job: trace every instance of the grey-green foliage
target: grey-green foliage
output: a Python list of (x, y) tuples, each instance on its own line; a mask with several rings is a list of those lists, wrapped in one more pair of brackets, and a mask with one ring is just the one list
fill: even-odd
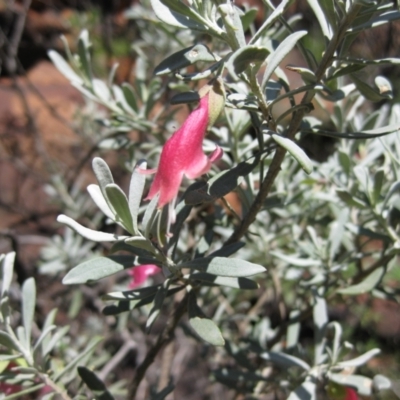
[[(114, 243), (109, 256), (82, 262), (65, 275), (64, 283), (73, 284), (99, 280), (134, 265), (151, 264), (162, 266), (166, 279), (161, 284), (142, 289), (109, 293), (104, 299), (117, 302), (104, 308), (105, 314), (112, 315), (144, 306), (150, 311), (146, 327), (150, 328), (170, 297), (182, 289), (188, 292), (189, 323), (198, 336), (215, 345), (223, 345), (241, 368), (215, 370), (215, 378), (233, 388), (256, 396), (277, 390), (291, 399), (315, 398), (326, 382), (354, 387), (363, 395), (370, 395), (376, 380), (364, 378), (368, 388), (362, 388), (360, 375), (344, 375), (347, 366), (360, 367), (379, 351), (373, 350), (350, 361), (343, 342), (340, 324), (329, 321), (329, 301), (364, 293), (389, 299), (399, 295), (384, 278), (394, 268), (399, 250), (399, 138), (394, 134), (399, 128), (399, 105), (388, 103), (375, 112), (367, 102), (391, 101), (393, 94), (391, 82), (376, 72), (374, 79), (367, 81), (362, 73), (382, 64), (399, 64), (400, 58), (365, 60), (353, 58), (348, 50), (360, 31), (387, 23), (400, 17), (390, 1), (307, 1), (319, 25), (316, 47), (305, 46), (310, 32), (297, 29), (295, 17), (286, 20), (285, 13), (291, 1), (282, 1), (276, 8), (270, 0), (264, 0), (266, 19), (259, 29), (253, 24), (254, 11), (240, 8), (230, 1), (192, 0), (151, 0), (152, 11), (143, 4), (134, 6), (128, 14), (142, 29), (142, 40), (132, 45), (138, 55), (135, 84), (115, 85), (111, 76), (107, 83), (93, 77), (90, 65), (90, 45), (87, 31), (80, 35), (77, 55), (69, 56), (69, 64), (53, 51), (49, 55), (61, 72), (86, 96), (110, 110), (103, 124), (118, 133), (134, 129), (141, 141), (123, 145), (131, 151), (132, 165), (142, 158), (153, 165), (169, 130), (171, 115), (163, 98), (167, 88), (178, 91), (175, 103), (194, 102), (197, 98), (197, 81), (206, 78), (222, 77), (227, 96), (224, 120), (211, 129), (212, 140), (204, 140), (205, 150), (213, 150), (217, 141), (226, 153), (207, 182), (197, 182), (189, 187), (175, 209), (176, 223), (169, 229), (167, 211), (157, 210), (157, 199), (141, 204), (146, 182), (138, 167), (133, 168), (131, 183), (127, 193), (116, 184), (105, 161), (97, 157), (92, 165), (99, 184), (88, 187), (91, 197), (107, 218), (122, 227), (115, 234), (87, 228), (64, 214), (57, 219), (90, 241)], [(244, 328), (237, 333), (228, 327), (239, 318), (239, 311), (231, 316), (224, 313), (225, 305), (215, 303), (215, 293), (224, 296), (235, 312), (252, 297), (238, 289), (257, 289), (258, 283), (264, 290), (273, 287), (283, 308), (281, 326), (273, 328), (270, 319), (259, 312), (251, 325), (245, 311), (242, 316)], [(312, 161), (298, 143), (299, 139), (315, 135), (337, 138), (337, 151), (322, 164)], [(313, 315), (314, 345), (303, 347), (299, 334), (301, 322)], [(233, 191), (239, 203), (238, 210), (224, 202), (224, 208), (214, 202)], [(284, 60), (295, 52), (299, 65), (286, 66)], [(246, 247), (232, 247), (246, 234)], [(300, 83), (294, 87), (289, 72), (297, 74)], [(263, 362), (255, 364), (250, 353), (256, 353)], [(247, 277), (257, 273), (257, 283)], [(154, 44), (156, 52), (144, 52)], [(161, 110), (153, 112), (161, 98)], [(150, 78), (148, 70), (154, 70), (156, 77)], [(270, 365), (275, 367), (265, 374), (265, 368)], [(244, 225), (248, 227), (244, 233), (239, 230)], [(376, 384), (376, 390), (387, 386)]]
[(25, 281), (20, 289), (21, 311), (17, 311), (14, 307), (16, 293), (19, 289), (12, 279), (15, 257), (15, 253), (10, 253), (0, 256), (1, 295), (0, 324), (0, 343), (1, 347), (0, 362), (0, 383), (6, 388), (12, 389), (9, 395), (1, 395), (1, 399), (8, 400), (20, 398), (26, 394), (40, 395), (47, 399), (60, 398), (66, 400), (71, 399), (67, 393), (67, 389), (75, 379), (77, 375), (76, 366), (87, 364), (103, 339), (99, 336), (94, 336), (85, 344), (74, 343), (74, 351), (65, 351), (66, 343), (70, 342), (69, 331), (69, 326), (58, 327), (55, 321), (57, 313), (57, 309), (50, 310), (40, 330), (36, 323), (35, 315), (36, 299), (36, 284), (34, 278), (29, 278)]

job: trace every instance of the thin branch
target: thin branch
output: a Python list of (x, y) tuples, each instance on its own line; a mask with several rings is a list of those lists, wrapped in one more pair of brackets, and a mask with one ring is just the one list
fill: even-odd
[(188, 295), (186, 294), (184, 298), (180, 302), (176, 308), (175, 313), (169, 318), (163, 331), (159, 336), (157, 340), (153, 346), (149, 349), (144, 360), (137, 369), (136, 374), (129, 387), (128, 391), (127, 400), (133, 400), (136, 398), (136, 394), (140, 384), (145, 375), (147, 370), (154, 361), (157, 355), (164, 346), (170, 342), (173, 338), (173, 334), (176, 327), (182, 317), (186, 311), (187, 305), (187, 299)]

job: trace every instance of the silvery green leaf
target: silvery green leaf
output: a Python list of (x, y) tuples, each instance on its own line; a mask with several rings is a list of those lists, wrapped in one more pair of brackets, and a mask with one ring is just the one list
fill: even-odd
[(364, 396), (371, 396), (372, 392), (372, 380), (364, 376), (358, 375), (333, 374), (332, 374), (328, 375), (329, 380), (341, 385), (350, 387), (356, 389), (359, 395)]
[(8, 349), (17, 351), (18, 353), (19, 351), (19, 347), (14, 338), (11, 336), (6, 332), (0, 331), (0, 344)]
[(328, 239), (329, 253), (330, 260), (334, 260), (335, 257), (339, 249), (342, 242), (345, 229), (345, 225), (349, 218), (349, 208), (345, 208), (340, 211), (338, 216), (337, 216), (336, 220), (331, 223), (329, 237)]
[(226, 277), (218, 276), (204, 272), (196, 272), (198, 273), (193, 273), (188, 276), (191, 280), (198, 280), (206, 282), (211, 284), (230, 287), (245, 290), (245, 289), (250, 290), (256, 289), (260, 286), (255, 281), (242, 277), (237, 278), (235, 277)]
[(372, 205), (376, 205), (378, 202), (380, 198), (384, 181), (385, 181), (385, 172), (383, 167), (377, 170), (374, 177), (374, 181), (372, 189), (370, 195), (370, 200)]
[(253, 45), (248, 45), (238, 49), (238, 50), (234, 52), (227, 63), (227, 67), (231, 75), (235, 80), (239, 79), (237, 75), (246, 71), (250, 64), (254, 64), (255, 68), (254, 68), (252, 73), (256, 73), (256, 71), (260, 68), (261, 64), (265, 61), (270, 51), (267, 48)]
[[(321, 6), (322, 1), (320, 0), (307, 0), (307, 1), (312, 9), (320, 25), (323, 34), (327, 41), (331, 40), (333, 35), (333, 31), (332, 27), (329, 22), (333, 20), (331, 18), (328, 19), (326, 14)], [(327, 0), (330, 1), (332, 4), (332, 0)], [(336, 19), (334, 18), (333, 18), (334, 21)]]
[(106, 191), (105, 189), (108, 184), (113, 184), (114, 182), (112, 174), (110, 169), (105, 161), (99, 157), (95, 157), (92, 162), (92, 167), (99, 185), (105, 199), (109, 205), (112, 211), (114, 212), (109, 201), (107, 197)]
[(133, 226), (133, 219), (131, 214), (129, 205), (128, 200), (125, 194), (119, 186), (115, 184), (108, 184), (105, 188), (106, 193), (108, 199), (116, 213), (116, 218), (117, 222), (121, 222), (128, 231), (132, 234), (136, 233)]
[(286, 262), (291, 265), (301, 267), (306, 267), (319, 266), (321, 263), (321, 261), (312, 259), (300, 258), (296, 256), (292, 256), (283, 254), (276, 251), (270, 251), (270, 255), (274, 256)]
[(330, 328), (334, 330), (334, 335), (332, 343), (332, 361), (336, 363), (337, 357), (338, 359), (340, 349), (340, 345), (342, 337), (343, 330), (341, 326), (338, 322), (334, 321), (333, 321), (328, 324), (328, 328)]
[(114, 274), (128, 268), (133, 267), (135, 258), (134, 256), (120, 255), (115, 256), (99, 257), (91, 259), (82, 263), (70, 270), (62, 280), (63, 284), (83, 284), (99, 280), (103, 278)]
[(185, 48), (169, 56), (165, 59), (155, 68), (154, 73), (156, 75), (161, 75), (173, 72), (180, 69), (185, 68), (199, 61), (208, 62), (215, 62), (216, 60), (214, 56), (210, 51), (206, 45), (200, 43), (186, 48)]
[(288, 396), (287, 400), (315, 400), (317, 399), (316, 394), (316, 385), (314, 382), (310, 381), (305, 381), (292, 392)]
[(111, 93), (109, 88), (104, 81), (103, 81), (99, 79), (93, 79), (92, 81), (92, 85), (94, 93), (104, 104), (108, 104), (110, 102), (111, 98)]
[(199, 317), (193, 317), (188, 320), (192, 328), (197, 334), (201, 338), (207, 342), (215, 346), (223, 346), (225, 342), (220, 330), (216, 324), (211, 319)]
[(315, 343), (314, 360), (316, 366), (324, 362), (325, 339), (325, 335), (326, 327), (329, 321), (327, 311), (327, 305), (325, 299), (320, 295), (316, 289), (313, 289), (314, 304), (313, 311), (313, 319), (315, 332), (314, 339)]
[(69, 331), (69, 326), (64, 326), (60, 328), (59, 328), (50, 339), (50, 340), (43, 343), (41, 355), (44, 357), (48, 354), (54, 349), (56, 345), (60, 343), (61, 339), (65, 336), (66, 336)]
[(165, 23), (169, 25), (174, 26), (181, 28), (184, 28), (200, 30), (204, 30), (203, 26), (197, 23), (188, 17), (178, 12), (174, 11), (165, 5), (162, 1), (158, 0), (151, 0), (151, 5), (158, 19)]
[(90, 184), (87, 188), (87, 190), (89, 194), (94, 202), (98, 207), (109, 219), (114, 220), (115, 220), (115, 215), (113, 211), (112, 211), (104, 197), (104, 196), (99, 186), (94, 184)]
[(226, 4), (222, 4), (218, 6), (218, 10), (222, 18), (226, 33), (229, 39), (230, 44), (234, 50), (246, 46), (246, 42), (241, 19), (240, 20), (239, 10), (233, 3), (227, 2)]
[(64, 59), (62, 56), (55, 51), (54, 50), (50, 50), (49, 52), (48, 50), (48, 55), (51, 60), (59, 71), (69, 80), (74, 83), (78, 85), (82, 85), (83, 81), (77, 74)]
[(364, 280), (357, 284), (349, 286), (345, 288), (340, 289), (336, 292), (345, 295), (356, 295), (365, 293), (369, 292), (377, 286), (383, 277), (386, 271), (385, 267), (380, 267), (375, 270), (368, 275)]
[[(299, 338), (300, 332), (300, 323), (298, 322), (293, 322), (288, 325), (286, 339), (286, 348), (289, 350), (297, 346)], [(300, 310), (292, 310), (289, 316), (289, 320), (293, 320), (297, 318), (300, 314)]]
[(7, 294), (12, 281), (14, 265), (16, 254), (15, 252), (9, 252), (2, 258), (1, 263), (1, 274), (2, 280), (1, 297), (3, 297)]
[(125, 240), (125, 243), (136, 248), (142, 249), (147, 251), (148, 253), (153, 254), (157, 251), (149, 239), (145, 238), (142, 236), (135, 236), (133, 237), (129, 237), (129, 238)]
[(103, 381), (93, 372), (88, 368), (81, 366), (77, 366), (77, 370), (80, 377), (96, 397), (96, 400), (114, 400), (114, 398), (108, 390)]
[(242, 15), (240, 15), (240, 19), (241, 19), (244, 32), (245, 32), (249, 29), (251, 25), (255, 20), (257, 16), (258, 12), (258, 8), (254, 7), (244, 10), (242, 11), (244, 11)]
[(93, 80), (92, 79), (91, 60), (90, 54), (90, 50), (91, 44), (90, 45), (88, 30), (84, 29), (81, 33), (78, 40), (78, 48), (79, 60), (82, 68), (85, 74), (89, 81)]
[(371, 359), (381, 352), (380, 348), (376, 348), (368, 351), (362, 355), (353, 359), (344, 361), (338, 363), (337, 366), (343, 368), (343, 369), (351, 367), (358, 367), (365, 364)]
[(69, 227), (85, 238), (97, 242), (112, 242), (126, 239), (129, 236), (118, 236), (114, 234), (103, 232), (96, 231), (85, 227), (81, 225), (77, 222), (71, 218), (62, 214), (57, 217), (57, 221)]
[(138, 217), (139, 209), (141, 201), (143, 194), (145, 183), (145, 175), (139, 172), (138, 168), (146, 170), (147, 166), (147, 161), (141, 160), (134, 169), (131, 178), (129, 188), (129, 208), (132, 220), (134, 234), (139, 234), (137, 221)]
[(149, 238), (152, 226), (155, 218), (157, 214), (157, 205), (159, 197), (158, 193), (150, 202), (147, 207), (143, 218), (142, 223), (143, 228), (145, 231), (145, 238)]
[(392, 21), (396, 20), (400, 18), (400, 11), (396, 10), (392, 10), (379, 15), (362, 24), (352, 27), (347, 30), (347, 32), (352, 33), (361, 31), (376, 27), (389, 22)]
[(392, 387), (392, 383), (390, 379), (384, 376), (385, 375), (377, 374), (379, 375), (375, 375), (373, 379), (373, 385), (374, 389), (378, 391), (387, 390), (391, 388)]
[(114, 96), (115, 100), (119, 107), (122, 107), (125, 112), (136, 117), (136, 113), (135, 111), (130, 105), (127, 101), (124, 93), (120, 86), (112, 85), (112, 92)]
[(278, 67), (281, 62), (286, 56), (295, 46), (298, 40), (307, 34), (307, 31), (299, 31), (289, 35), (277, 48), (273, 53), (271, 53), (267, 60), (267, 67), (264, 74), (262, 82), (262, 87), (265, 87), (267, 82), (271, 77), (276, 68)]
[(286, 370), (287, 368), (294, 367), (299, 367), (307, 371), (311, 368), (309, 364), (302, 360), (298, 358), (291, 355), (280, 352), (269, 351), (261, 354), (260, 353), (260, 357), (277, 365), (282, 368)]
[(23, 324), (25, 331), (26, 336), (25, 339), (25, 348), (28, 349), (30, 348), (30, 343), (32, 327), (32, 324), (34, 316), (36, 301), (36, 286), (34, 278), (29, 278), (22, 284), (22, 314)]
[(285, 68), (290, 71), (298, 73), (306, 84), (313, 84), (317, 82), (314, 72), (307, 68), (291, 65), (287, 65)]
[(138, 104), (137, 103), (136, 96), (135, 92), (133, 88), (130, 84), (126, 82), (122, 84), (122, 88), (125, 99), (131, 109), (133, 109), (135, 113), (139, 112)]
[(183, 268), (189, 268), (214, 275), (232, 277), (246, 277), (261, 273), (266, 272), (266, 268), (260, 265), (251, 263), (247, 261), (238, 259), (215, 257), (213, 258), (200, 258), (179, 264), (179, 266)]
[(364, 96), (367, 100), (374, 102), (378, 102), (384, 99), (392, 98), (392, 88), (390, 82), (381, 76), (377, 81), (378, 89), (372, 87), (362, 79), (358, 77), (354, 74), (350, 74), (351, 80), (352, 80), (363, 97)]
[(53, 330), (57, 328), (55, 325), (50, 325), (43, 329), (39, 337), (36, 341), (33, 350), (36, 351), (46, 338)]
[(313, 165), (311, 161), (304, 151), (292, 140), (276, 134), (273, 134), (272, 137), (274, 141), (284, 148), (295, 158), (306, 173), (310, 174), (313, 169)]
[(359, 209), (363, 209), (367, 208), (367, 204), (364, 203), (364, 202), (357, 198), (352, 196), (347, 190), (341, 189), (336, 189), (336, 193), (340, 199), (341, 200), (346, 203), (349, 207), (355, 207)]
[(193, 291), (189, 293), (188, 306), (188, 312), (189, 322), (192, 328), (197, 334), (200, 338), (211, 344), (215, 346), (223, 346), (225, 342), (220, 330), (216, 324), (210, 319), (206, 318), (200, 308), (198, 307), (195, 293)]
[(270, 26), (276, 22), (279, 17), (281, 17), (286, 8), (290, 3), (291, 0), (282, 0), (279, 4), (268, 17), (263, 23), (262, 25), (249, 41), (249, 44), (255, 44), (259, 38), (263, 35)]

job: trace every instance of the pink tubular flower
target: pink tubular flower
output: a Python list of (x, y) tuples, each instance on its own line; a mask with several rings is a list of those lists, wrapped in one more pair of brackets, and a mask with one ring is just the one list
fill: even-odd
[(356, 391), (354, 389), (347, 387), (345, 388), (346, 396), (344, 399), (345, 400), (358, 400), (358, 396)]
[(184, 175), (190, 179), (194, 179), (209, 171), (213, 162), (222, 157), (222, 149), (218, 147), (208, 158), (204, 153), (202, 147), (203, 140), (209, 123), (209, 93), (201, 98), (199, 107), (194, 110), (188, 117), (182, 126), (166, 142), (161, 153), (159, 166), (147, 197), (148, 201), (159, 193), (158, 207), (160, 208), (176, 199)]
[(129, 284), (128, 286), (131, 290), (141, 285), (146, 281), (147, 277), (156, 274), (160, 272), (160, 268), (158, 266), (151, 264), (146, 264), (144, 265), (140, 265), (135, 267), (128, 272), (132, 279)]

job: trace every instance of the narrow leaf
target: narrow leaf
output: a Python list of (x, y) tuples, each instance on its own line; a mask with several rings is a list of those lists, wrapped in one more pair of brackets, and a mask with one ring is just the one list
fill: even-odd
[(235, 53), (231, 56), (227, 65), (232, 77), (238, 79), (237, 75), (245, 71), (250, 64), (255, 64), (256, 68), (253, 72), (255, 73), (266, 59), (269, 53), (268, 49), (264, 47), (256, 46), (252, 45), (248, 45), (238, 49)]
[(313, 289), (314, 304), (313, 311), (313, 318), (315, 334), (315, 353), (314, 357), (316, 366), (324, 362), (324, 353), (325, 343), (324, 341), (326, 328), (329, 321), (328, 316), (327, 309), (327, 305), (325, 299), (320, 295), (316, 289)]
[(266, 31), (271, 25), (275, 23), (278, 18), (281, 17), (287, 6), (290, 4), (291, 0), (282, 0), (280, 3), (273, 11), (263, 23), (261, 27), (258, 30), (253, 36), (250, 41), (249, 44), (255, 44), (259, 38), (263, 36)]
[(385, 13), (381, 14), (374, 18), (364, 23), (348, 29), (347, 32), (352, 33), (366, 30), (372, 28), (374, 28), (394, 20), (400, 19), (400, 11), (394, 10), (393, 11), (389, 11)]
[(77, 370), (80, 377), (85, 383), (95, 396), (97, 400), (114, 400), (114, 398), (108, 390), (102, 380), (93, 372), (87, 368), (82, 366), (78, 366)]
[(180, 264), (179, 267), (192, 269), (208, 273), (214, 275), (232, 277), (246, 277), (261, 273), (266, 272), (266, 268), (260, 265), (251, 263), (244, 260), (228, 258), (215, 257), (213, 258), (199, 258)]
[(204, 30), (204, 27), (192, 20), (186, 16), (172, 10), (165, 5), (159, 0), (151, 0), (151, 5), (158, 19), (165, 23), (169, 25), (174, 26), (181, 28), (186, 28), (193, 29)]
[(116, 213), (117, 221), (122, 223), (127, 230), (132, 234), (134, 234), (133, 221), (129, 205), (128, 200), (125, 194), (119, 186), (115, 184), (108, 184), (105, 188), (106, 193), (108, 199)]
[(367, 276), (363, 281), (357, 284), (338, 290), (337, 293), (348, 295), (356, 295), (365, 293), (369, 292), (377, 286), (381, 280), (384, 275), (386, 271), (384, 267), (380, 267)]
[(85, 227), (81, 225), (77, 222), (71, 218), (62, 214), (57, 217), (57, 221), (69, 227), (85, 238), (91, 240), (95, 242), (112, 242), (126, 239), (129, 236), (118, 236), (114, 234), (103, 232), (99, 232)]
[(225, 342), (221, 333), (217, 325), (211, 320), (207, 318), (195, 317), (190, 318), (189, 322), (194, 331), (204, 340), (211, 344), (215, 346), (223, 346)]
[(313, 166), (311, 161), (304, 151), (293, 141), (289, 139), (273, 133), (272, 137), (277, 143), (288, 151), (298, 162), (305, 172), (309, 174), (312, 172)]
[(115, 220), (115, 214), (111, 209), (108, 204), (99, 186), (94, 184), (90, 184), (87, 188), (87, 190), (92, 199), (97, 206), (106, 216), (112, 220)]
[(5, 256), (1, 261), (2, 286), (1, 293), (1, 297), (3, 297), (7, 294), (12, 281), (14, 265), (16, 254), (15, 252), (10, 252), (5, 255)]
[(299, 31), (294, 33), (293, 33), (286, 38), (268, 58), (267, 63), (268, 61), (267, 67), (264, 74), (262, 83), (262, 87), (265, 87), (267, 82), (271, 77), (276, 68), (278, 67), (281, 62), (286, 56), (295, 46), (298, 40), (308, 33), (305, 31)]
[(8, 349), (12, 350), (19, 351), (19, 349), (18, 345), (15, 341), (8, 333), (1, 331), (0, 332), (0, 344), (4, 346)]
[(365, 364), (371, 359), (381, 352), (381, 350), (377, 348), (368, 351), (362, 355), (353, 359), (345, 361), (339, 362), (337, 365), (342, 368), (357, 367), (358, 367)]
[(30, 348), (30, 343), (32, 327), (32, 324), (34, 316), (36, 301), (36, 286), (34, 278), (29, 278), (22, 284), (22, 310), (23, 324), (25, 331), (25, 348), (28, 349)]
[(225, 343), (224, 339), (218, 327), (211, 319), (205, 318), (203, 313), (197, 304), (196, 297), (195, 293), (192, 290), (189, 294), (188, 305), (188, 312), (189, 322), (194, 331), (197, 333), (200, 338), (211, 344), (215, 346), (223, 346)]
[(147, 167), (147, 162), (143, 160), (139, 161), (132, 174), (130, 183), (129, 188), (129, 208), (132, 220), (133, 228), (135, 234), (139, 234), (137, 221), (138, 217), (139, 209), (141, 201), (143, 194), (145, 183), (145, 175), (139, 172), (138, 168), (145, 170)]
[(91, 259), (80, 264), (68, 272), (66, 276), (63, 279), (63, 284), (83, 284), (95, 281), (114, 274), (118, 272), (133, 266), (135, 257), (122, 255), (116, 255), (118, 256), (100, 257)]
[(331, 39), (333, 35), (333, 31), (325, 14), (323, 9), (322, 8), (319, 0), (307, 0), (307, 1), (312, 9), (320, 25), (323, 34), (327, 41)]
[(92, 162), (92, 167), (100, 187), (101, 191), (105, 194), (105, 189), (108, 184), (110, 184), (114, 183), (113, 177), (111, 172), (106, 162), (102, 159), (98, 157), (95, 157)]
[(51, 51), (48, 51), (48, 55), (51, 60), (57, 69), (70, 81), (75, 83), (79, 85), (83, 85), (83, 81), (78, 75), (70, 66), (60, 54), (53, 50), (49, 50)]
[(184, 49), (183, 49), (169, 56), (165, 59), (155, 68), (154, 73), (156, 75), (161, 75), (169, 73), (186, 67), (200, 61), (207, 62), (215, 62), (216, 60), (214, 56), (210, 51), (206, 45), (202, 44), (197, 44)]
[(309, 364), (302, 360), (298, 358), (291, 355), (280, 352), (269, 351), (269, 352), (260, 353), (260, 357), (277, 365), (285, 370), (290, 367), (299, 367), (307, 371), (311, 368)]

